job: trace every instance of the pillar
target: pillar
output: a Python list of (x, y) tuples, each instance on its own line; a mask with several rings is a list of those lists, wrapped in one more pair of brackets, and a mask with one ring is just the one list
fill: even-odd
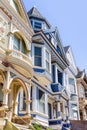
[(26, 104), (26, 111), (28, 116), (31, 116), (30, 111), (30, 102), (31, 104), (30, 95), (31, 87), (31, 83), (29, 84), (27, 84), (28, 91), (29, 97), (28, 95), (28, 99), (25, 100)]
[(37, 90), (38, 89), (35, 85), (33, 88), (32, 86), (32, 108), (33, 112), (36, 112), (37, 110), (37, 102), (38, 98), (36, 94), (37, 93), (38, 95)]
[(69, 118), (69, 117), (68, 113), (69, 115), (68, 110), (68, 106), (67, 105), (65, 106), (66, 112), (66, 120), (70, 119)]
[(57, 104), (58, 114), (57, 112), (57, 117), (60, 117), (61, 115), (60, 105), (60, 101), (59, 100)]
[(17, 116), (18, 112), (18, 102), (16, 101), (14, 101), (13, 106), (13, 116)]
[(8, 94), (9, 94), (11, 90), (9, 88), (10, 75), (10, 72), (8, 70), (6, 73), (6, 79), (5, 79), (2, 91), (3, 93), (3, 104), (4, 106), (8, 106)]
[(46, 91), (45, 96), (45, 114), (48, 115), (48, 95)]

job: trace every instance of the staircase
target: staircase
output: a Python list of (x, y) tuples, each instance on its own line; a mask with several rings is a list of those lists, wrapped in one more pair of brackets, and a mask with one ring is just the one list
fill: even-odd
[(87, 121), (76, 120), (72, 120), (70, 121), (71, 125), (71, 130), (87, 130)]

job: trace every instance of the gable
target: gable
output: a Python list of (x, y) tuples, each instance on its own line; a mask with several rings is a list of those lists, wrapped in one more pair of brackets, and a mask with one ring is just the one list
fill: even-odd
[(22, 0), (9, 0), (9, 2), (12, 7), (21, 17), (24, 21), (29, 23), (29, 21), (26, 10), (25, 10)]
[(71, 65), (76, 69), (76, 67), (73, 55), (71, 48), (69, 47), (68, 51), (66, 53), (67, 58)]

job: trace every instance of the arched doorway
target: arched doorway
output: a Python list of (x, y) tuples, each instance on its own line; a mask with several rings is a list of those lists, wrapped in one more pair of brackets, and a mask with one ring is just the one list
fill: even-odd
[(21, 79), (17, 78), (16, 78), (14, 79), (13, 79), (10, 85), (11, 92), (9, 93), (8, 100), (8, 107), (11, 108), (12, 108), (10, 114), (10, 118), (14, 117), (15, 116), (22, 116), (26, 114), (27, 112), (26, 100), (28, 100), (28, 92), (27, 88), (25, 84)]

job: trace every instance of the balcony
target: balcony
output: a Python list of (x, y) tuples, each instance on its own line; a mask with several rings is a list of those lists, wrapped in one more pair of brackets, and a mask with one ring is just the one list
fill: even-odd
[(32, 63), (28, 56), (24, 54), (19, 51), (15, 50), (7, 50), (6, 53), (6, 61), (11, 64), (12, 64), (14, 68), (17, 68), (15, 69), (19, 71), (20, 69), (22, 73), (22, 71), (25, 72), (25, 75), (29, 74), (28, 75), (30, 74), (30, 76), (34, 76), (33, 75)]
[(65, 88), (59, 83), (53, 83), (55, 84), (51, 84), (51, 88), (53, 92), (60, 92)]
[(49, 86), (47, 85), (51, 84), (52, 80), (52, 76), (51, 75), (46, 69), (38, 68), (35, 67), (34, 69), (35, 75), (41, 83), (42, 84), (46, 86)]

